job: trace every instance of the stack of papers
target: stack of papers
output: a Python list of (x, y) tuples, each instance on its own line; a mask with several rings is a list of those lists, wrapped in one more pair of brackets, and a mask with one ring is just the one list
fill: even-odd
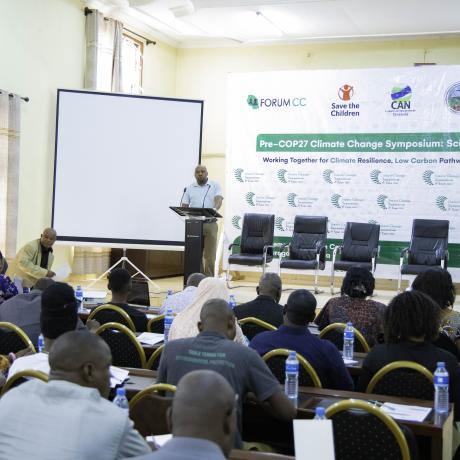
[(420, 422), (424, 421), (427, 416), (431, 412), (432, 408), (427, 407), (404, 405), (385, 402), (380, 408), (388, 415), (395, 419), (409, 421), (415, 421)]
[(148, 345), (154, 345), (164, 340), (164, 334), (144, 332), (138, 336), (137, 335), (137, 339), (140, 343)]
[(113, 366), (110, 366), (110, 385), (112, 389), (118, 385), (124, 384), (123, 383), (128, 377), (129, 373), (130, 372), (125, 369)]

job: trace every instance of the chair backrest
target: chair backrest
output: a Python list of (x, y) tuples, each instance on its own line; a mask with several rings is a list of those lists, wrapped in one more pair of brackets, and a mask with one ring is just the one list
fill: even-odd
[(2, 388), (0, 394), (2, 396), (10, 389), (19, 385), (25, 382), (29, 379), (34, 378), (39, 379), (45, 382), (48, 382), (48, 375), (40, 371), (29, 369), (27, 369), (16, 373), (11, 377), (10, 377)]
[(162, 344), (154, 351), (148, 360), (146, 366), (146, 368), (152, 370), (156, 370), (158, 369), (162, 353), (164, 348), (164, 344)]
[(34, 354), (36, 349), (27, 335), (22, 329), (15, 325), (11, 323), (7, 322), (0, 322), (0, 354), (7, 355), (12, 352), (15, 353), (19, 351), (29, 347)]
[(88, 317), (88, 320), (97, 320), (101, 324), (105, 324), (111, 322), (122, 324), (127, 327), (133, 332), (136, 332), (135, 326), (133, 321), (128, 314), (128, 313), (121, 308), (115, 305), (110, 304), (106, 304), (98, 307), (92, 311)]
[(148, 332), (157, 333), (164, 333), (164, 321), (165, 315), (163, 314), (150, 319), (148, 322), (147, 326), (147, 330)]
[(269, 331), (273, 331), (278, 329), (275, 326), (257, 318), (253, 317), (248, 317), (240, 320), (238, 322), (241, 327), (243, 333), (250, 341), (256, 335), (262, 332)]
[(136, 394), (129, 402), (129, 415), (134, 424), (135, 429), (143, 436), (166, 434), (170, 433), (170, 428), (167, 421), (167, 411), (171, 406), (173, 398), (168, 396), (164, 396), (160, 393), (168, 392), (174, 394), (176, 389), (175, 385), (163, 384), (159, 383), (149, 387)]
[(448, 246), (449, 220), (413, 219), (412, 233), (408, 259), (408, 264), (419, 265), (438, 266), (440, 265)]
[(134, 333), (125, 326), (121, 324), (112, 322), (113, 323), (107, 323), (101, 326), (96, 330), (96, 334), (100, 336), (110, 347), (112, 355), (112, 363), (114, 366), (140, 368), (145, 368), (146, 364), (146, 360), (145, 353), (140, 343), (138, 342)]
[[(294, 224), (294, 228), (290, 246), (290, 258), (297, 260), (315, 260), (317, 252), (317, 249), (325, 245), (327, 236), (327, 217), (307, 216), (301, 216), (299, 215), (295, 217)], [(326, 257), (325, 250), (320, 255), (320, 260), (324, 262)]]
[(408, 443), (402, 431), (395, 421), (380, 409), (367, 402), (356, 400), (345, 400), (334, 404), (327, 408), (325, 416), (333, 421), (333, 431), (335, 456), (338, 460), (352, 458), (358, 460), (370, 459), (375, 460), (411, 460)]
[(376, 373), (370, 381), (366, 389), (366, 393), (373, 393), (393, 396), (408, 397), (420, 399), (433, 400), (434, 395), (433, 378), (433, 374), (423, 366), (417, 363), (409, 361), (396, 361), (385, 366)]
[[(273, 245), (274, 233), (274, 214), (266, 214), (246, 213), (244, 217), (240, 246), (240, 252), (248, 254), (262, 254), (265, 245)], [(267, 254), (272, 255), (273, 251), (272, 248), (268, 248)]]
[[(344, 323), (332, 323), (327, 326), (322, 330), (320, 332), (319, 337), (322, 339), (327, 340), (333, 343), (339, 350), (343, 350), (343, 335), (346, 324)], [(358, 329), (353, 327), (355, 340), (354, 345), (354, 351), (357, 352), (367, 353), (371, 350), (365, 338)]]
[[(285, 363), (289, 353), (289, 349), (274, 349), (267, 353), (262, 357), (273, 374), (282, 385), (285, 381)], [(322, 388), (322, 385), (318, 375), (313, 367), (304, 357), (297, 353), (297, 358), (299, 361), (299, 385), (304, 386), (313, 386), (318, 388)]]
[(378, 247), (379, 243), (380, 225), (375, 224), (351, 222), (347, 222), (345, 229), (341, 254), (341, 260), (344, 260), (356, 262), (371, 262), (373, 255)]

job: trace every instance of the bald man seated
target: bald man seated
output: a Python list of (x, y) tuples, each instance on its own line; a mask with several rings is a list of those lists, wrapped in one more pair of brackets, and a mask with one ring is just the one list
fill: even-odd
[[(239, 420), (238, 425), (241, 431), (242, 400), (247, 393), (254, 393), (261, 402), (266, 401), (273, 414), (283, 420), (290, 421), (296, 416), (296, 410), (284, 394), (279, 383), (260, 356), (253, 350), (233, 341), (236, 332), (233, 312), (229, 309), (226, 301), (221, 299), (210, 299), (203, 305), (198, 324), (199, 333), (196, 337), (174, 340), (167, 343), (162, 354), (157, 377), (158, 382), (176, 385), (184, 375), (192, 371), (202, 369), (213, 370), (224, 376), (239, 397), (238, 414)], [(236, 447), (241, 447), (241, 436), (237, 433)]]
[(61, 335), (54, 343), (49, 354), (50, 373), (48, 383), (34, 379), (8, 391), (0, 400), (0, 459), (32, 459), (36, 460), (65, 459), (86, 459), (109, 460), (132, 457), (150, 452), (149, 446), (135, 429), (127, 413), (107, 400), (110, 386), (110, 375), (111, 353), (109, 347), (100, 337), (86, 332), (72, 331)]
[(233, 446), (236, 429), (236, 395), (227, 380), (215, 371), (205, 370), (197, 370), (187, 374), (179, 382), (172, 403), (172, 407), (168, 415), (168, 420), (173, 438), (159, 450), (151, 454), (136, 458), (136, 460), (225, 460)]
[(21, 279), (23, 287), (32, 287), (40, 278), (47, 277), (51, 278), (56, 275), (51, 269), (54, 259), (52, 247), (56, 241), (57, 235), (56, 231), (50, 227), (43, 230), (39, 239), (36, 239), (23, 246), (18, 252), (15, 258), (8, 268), (7, 274), (12, 280), (15, 276)]

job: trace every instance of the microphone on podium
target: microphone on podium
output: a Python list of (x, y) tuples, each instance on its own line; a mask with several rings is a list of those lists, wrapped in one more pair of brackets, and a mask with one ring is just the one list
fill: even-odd
[(203, 199), (202, 208), (204, 208), (205, 199), (209, 191), (211, 186), (209, 185), (211, 184), (208, 184), (208, 188), (205, 195)]
[(182, 206), (182, 200), (185, 194), (187, 187), (184, 187), (182, 196), (181, 197), (179, 204), (179, 206)]

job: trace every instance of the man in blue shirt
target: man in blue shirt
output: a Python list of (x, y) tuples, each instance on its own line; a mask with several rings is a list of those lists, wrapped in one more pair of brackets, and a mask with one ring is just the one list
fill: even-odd
[[(181, 206), (185, 207), (206, 208), (213, 208), (218, 211), (221, 206), (223, 198), (221, 187), (217, 182), (209, 181), (206, 167), (202, 165), (198, 165), (195, 169), (195, 176), (196, 182), (188, 186), (185, 191), (182, 199)], [(216, 219), (210, 219), (204, 223), (203, 228), (204, 247), (203, 254), (203, 273), (208, 276), (214, 276), (214, 268), (216, 253), (218, 227)]]
[(317, 373), (324, 388), (344, 390), (353, 390), (353, 382), (346, 368), (340, 353), (332, 343), (312, 335), (308, 329), (308, 325), (315, 317), (316, 299), (308, 290), (300, 289), (291, 293), (283, 310), (283, 324), (278, 330), (260, 333), (253, 338), (249, 346), (255, 349), (261, 356), (276, 348), (284, 348), (295, 351), (304, 357), (313, 367)]

